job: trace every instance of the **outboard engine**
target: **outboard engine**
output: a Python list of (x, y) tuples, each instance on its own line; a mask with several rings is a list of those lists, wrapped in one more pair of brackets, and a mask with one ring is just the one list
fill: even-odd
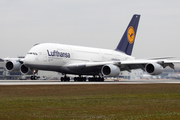
[(162, 73), (164, 69), (160, 64), (154, 63), (148, 63), (145, 67), (145, 71), (151, 75), (158, 75)]
[(17, 61), (9, 61), (7, 62), (6, 62), (5, 66), (6, 70), (11, 71), (19, 71), (19, 70), (21, 63)]

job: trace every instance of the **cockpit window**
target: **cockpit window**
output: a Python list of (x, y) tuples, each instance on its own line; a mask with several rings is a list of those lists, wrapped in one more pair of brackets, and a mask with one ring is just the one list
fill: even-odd
[(28, 52), (28, 54), (37, 55), (39, 55), (37, 53), (33, 52)]

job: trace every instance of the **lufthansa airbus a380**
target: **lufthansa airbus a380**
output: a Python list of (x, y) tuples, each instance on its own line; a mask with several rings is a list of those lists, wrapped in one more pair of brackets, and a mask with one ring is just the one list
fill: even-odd
[(170, 60), (166, 60), (166, 58), (146, 59), (136, 59), (133, 57), (131, 55), (133, 48), (134, 43), (140, 17), (140, 15), (134, 14), (125, 32), (115, 50), (111, 50), (95, 48), (87, 47), (76, 46), (52, 43), (46, 43), (38, 44), (32, 47), (24, 58), (5, 58), (6, 62), (5, 67), (8, 71), (20, 71), (22, 74), (31, 75), (31, 79), (36, 79), (35, 75), (39, 70), (56, 71), (64, 74), (64, 77), (61, 78), (61, 81), (68, 81), (71, 79), (66, 75), (71, 74), (80, 76), (73, 79), (76, 81), (86, 81), (86, 78), (82, 75), (88, 75), (93, 76), (87, 80), (92, 81), (104, 81), (104, 77), (115, 77), (119, 75), (121, 71), (130, 71), (133, 69), (141, 69), (145, 71), (151, 75), (158, 75), (162, 73), (165, 67), (169, 66), (174, 70), (174, 64), (172, 64), (180, 61)]

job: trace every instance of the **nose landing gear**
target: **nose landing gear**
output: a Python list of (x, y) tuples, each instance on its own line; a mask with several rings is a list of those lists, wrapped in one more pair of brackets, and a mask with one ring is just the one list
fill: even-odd
[(37, 70), (33, 70), (33, 75), (31, 76), (31, 80), (37, 80), (37, 76), (34, 74), (37, 74), (38, 71)]

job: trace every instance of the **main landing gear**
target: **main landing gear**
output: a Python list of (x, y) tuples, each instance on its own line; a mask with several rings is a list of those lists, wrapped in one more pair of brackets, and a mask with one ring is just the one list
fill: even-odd
[(77, 82), (85, 82), (86, 81), (86, 77), (74, 77), (74, 81)]
[(70, 77), (67, 77), (66, 75), (63, 77), (61, 77), (61, 81), (64, 82), (65, 81), (69, 82), (70, 81)]
[(87, 81), (92, 82), (104, 82), (104, 78), (102, 77), (92, 77), (87, 79), (89, 80)]
[(99, 73), (99, 77), (96, 77), (94, 74), (93, 77), (88, 78), (88, 81), (91, 82), (104, 82), (104, 79), (102, 75), (100, 74)]
[[(89, 77), (88, 80), (90, 82), (104, 82), (104, 78), (99, 76), (99, 77), (92, 76), (94, 77)], [(74, 77), (74, 82), (86, 82), (86, 77), (81, 77), (81, 75), (78, 77)], [(64, 82), (69, 82), (70, 81), (70, 77), (67, 77), (66, 75), (63, 77), (61, 77), (61, 81)]]

